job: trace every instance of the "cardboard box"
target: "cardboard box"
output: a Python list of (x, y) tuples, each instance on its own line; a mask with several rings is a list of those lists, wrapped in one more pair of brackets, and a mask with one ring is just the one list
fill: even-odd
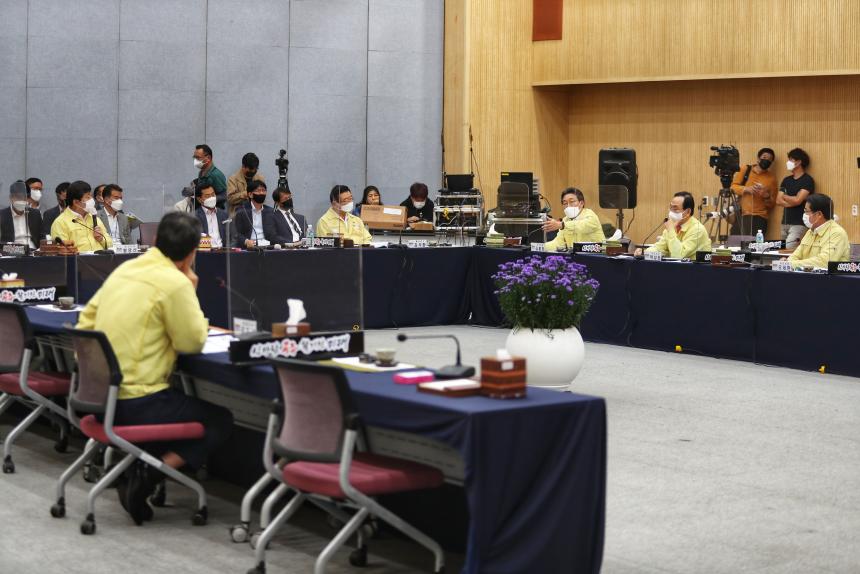
[(393, 230), (399, 230), (405, 228), (406, 224), (406, 208), (402, 206), (368, 205), (362, 205), (360, 217), (370, 229)]

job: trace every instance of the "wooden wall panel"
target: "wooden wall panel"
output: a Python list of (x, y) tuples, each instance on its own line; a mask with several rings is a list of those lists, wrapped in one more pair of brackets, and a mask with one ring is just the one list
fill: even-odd
[[(700, 201), (702, 195), (715, 196), (720, 187), (719, 179), (708, 166), (711, 145), (734, 144), (740, 149), (742, 163), (752, 161), (759, 147), (772, 147), (778, 154), (772, 170), (780, 181), (785, 175), (785, 153), (795, 146), (804, 148), (813, 159), (809, 171), (816, 180), (817, 190), (833, 197), (836, 209), (853, 242), (860, 242), (860, 218), (851, 216), (851, 205), (860, 203), (860, 171), (855, 160), (860, 151), (860, 76), (845, 77), (773, 78), (746, 80), (718, 80), (579, 86), (571, 89), (569, 106), (569, 182), (583, 187), (593, 208), (597, 203), (597, 158), (600, 147), (631, 147), (636, 149), (639, 172), (638, 206), (630, 232), (632, 239), (639, 241), (664, 218), (669, 199), (675, 191), (688, 190)], [(776, 236), (782, 209), (776, 207), (771, 217), (770, 236)], [(609, 210), (598, 210), (603, 221), (612, 222), (615, 213)]]
[(662, 79), (858, 73), (860, 68), (860, 2), (854, 0), (672, 0), (564, 0), (564, 33), (562, 41), (535, 43), (533, 78), (535, 84), (590, 83)]

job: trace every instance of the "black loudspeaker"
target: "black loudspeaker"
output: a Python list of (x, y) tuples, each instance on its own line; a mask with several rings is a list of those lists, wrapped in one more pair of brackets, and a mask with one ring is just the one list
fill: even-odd
[(599, 189), (599, 204), (601, 208), (620, 209), (635, 209), (637, 203), (636, 197), (638, 174), (635, 150), (628, 148), (606, 148), (600, 150), (599, 155), (598, 177)]

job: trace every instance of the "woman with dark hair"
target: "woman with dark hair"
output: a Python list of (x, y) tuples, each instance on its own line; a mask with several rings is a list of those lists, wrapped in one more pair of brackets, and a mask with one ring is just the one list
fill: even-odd
[(372, 185), (368, 185), (364, 190), (362, 198), (360, 202), (355, 207), (352, 214), (359, 216), (361, 215), (361, 207), (364, 205), (382, 205), (381, 195), (378, 188)]
[(429, 193), (428, 188), (425, 183), (415, 182), (410, 188), (410, 196), (399, 205), (406, 207), (407, 215), (407, 222), (412, 223), (420, 221), (433, 222), (434, 203), (428, 197)]

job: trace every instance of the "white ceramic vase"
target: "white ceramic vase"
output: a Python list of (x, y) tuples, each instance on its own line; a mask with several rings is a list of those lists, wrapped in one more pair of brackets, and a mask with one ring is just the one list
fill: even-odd
[(546, 330), (522, 328), (511, 330), (506, 341), (506, 348), (511, 356), (526, 357), (527, 385), (560, 390), (567, 390), (580, 371), (584, 361), (585, 351), (583, 340), (577, 328), (572, 327), (567, 329)]

